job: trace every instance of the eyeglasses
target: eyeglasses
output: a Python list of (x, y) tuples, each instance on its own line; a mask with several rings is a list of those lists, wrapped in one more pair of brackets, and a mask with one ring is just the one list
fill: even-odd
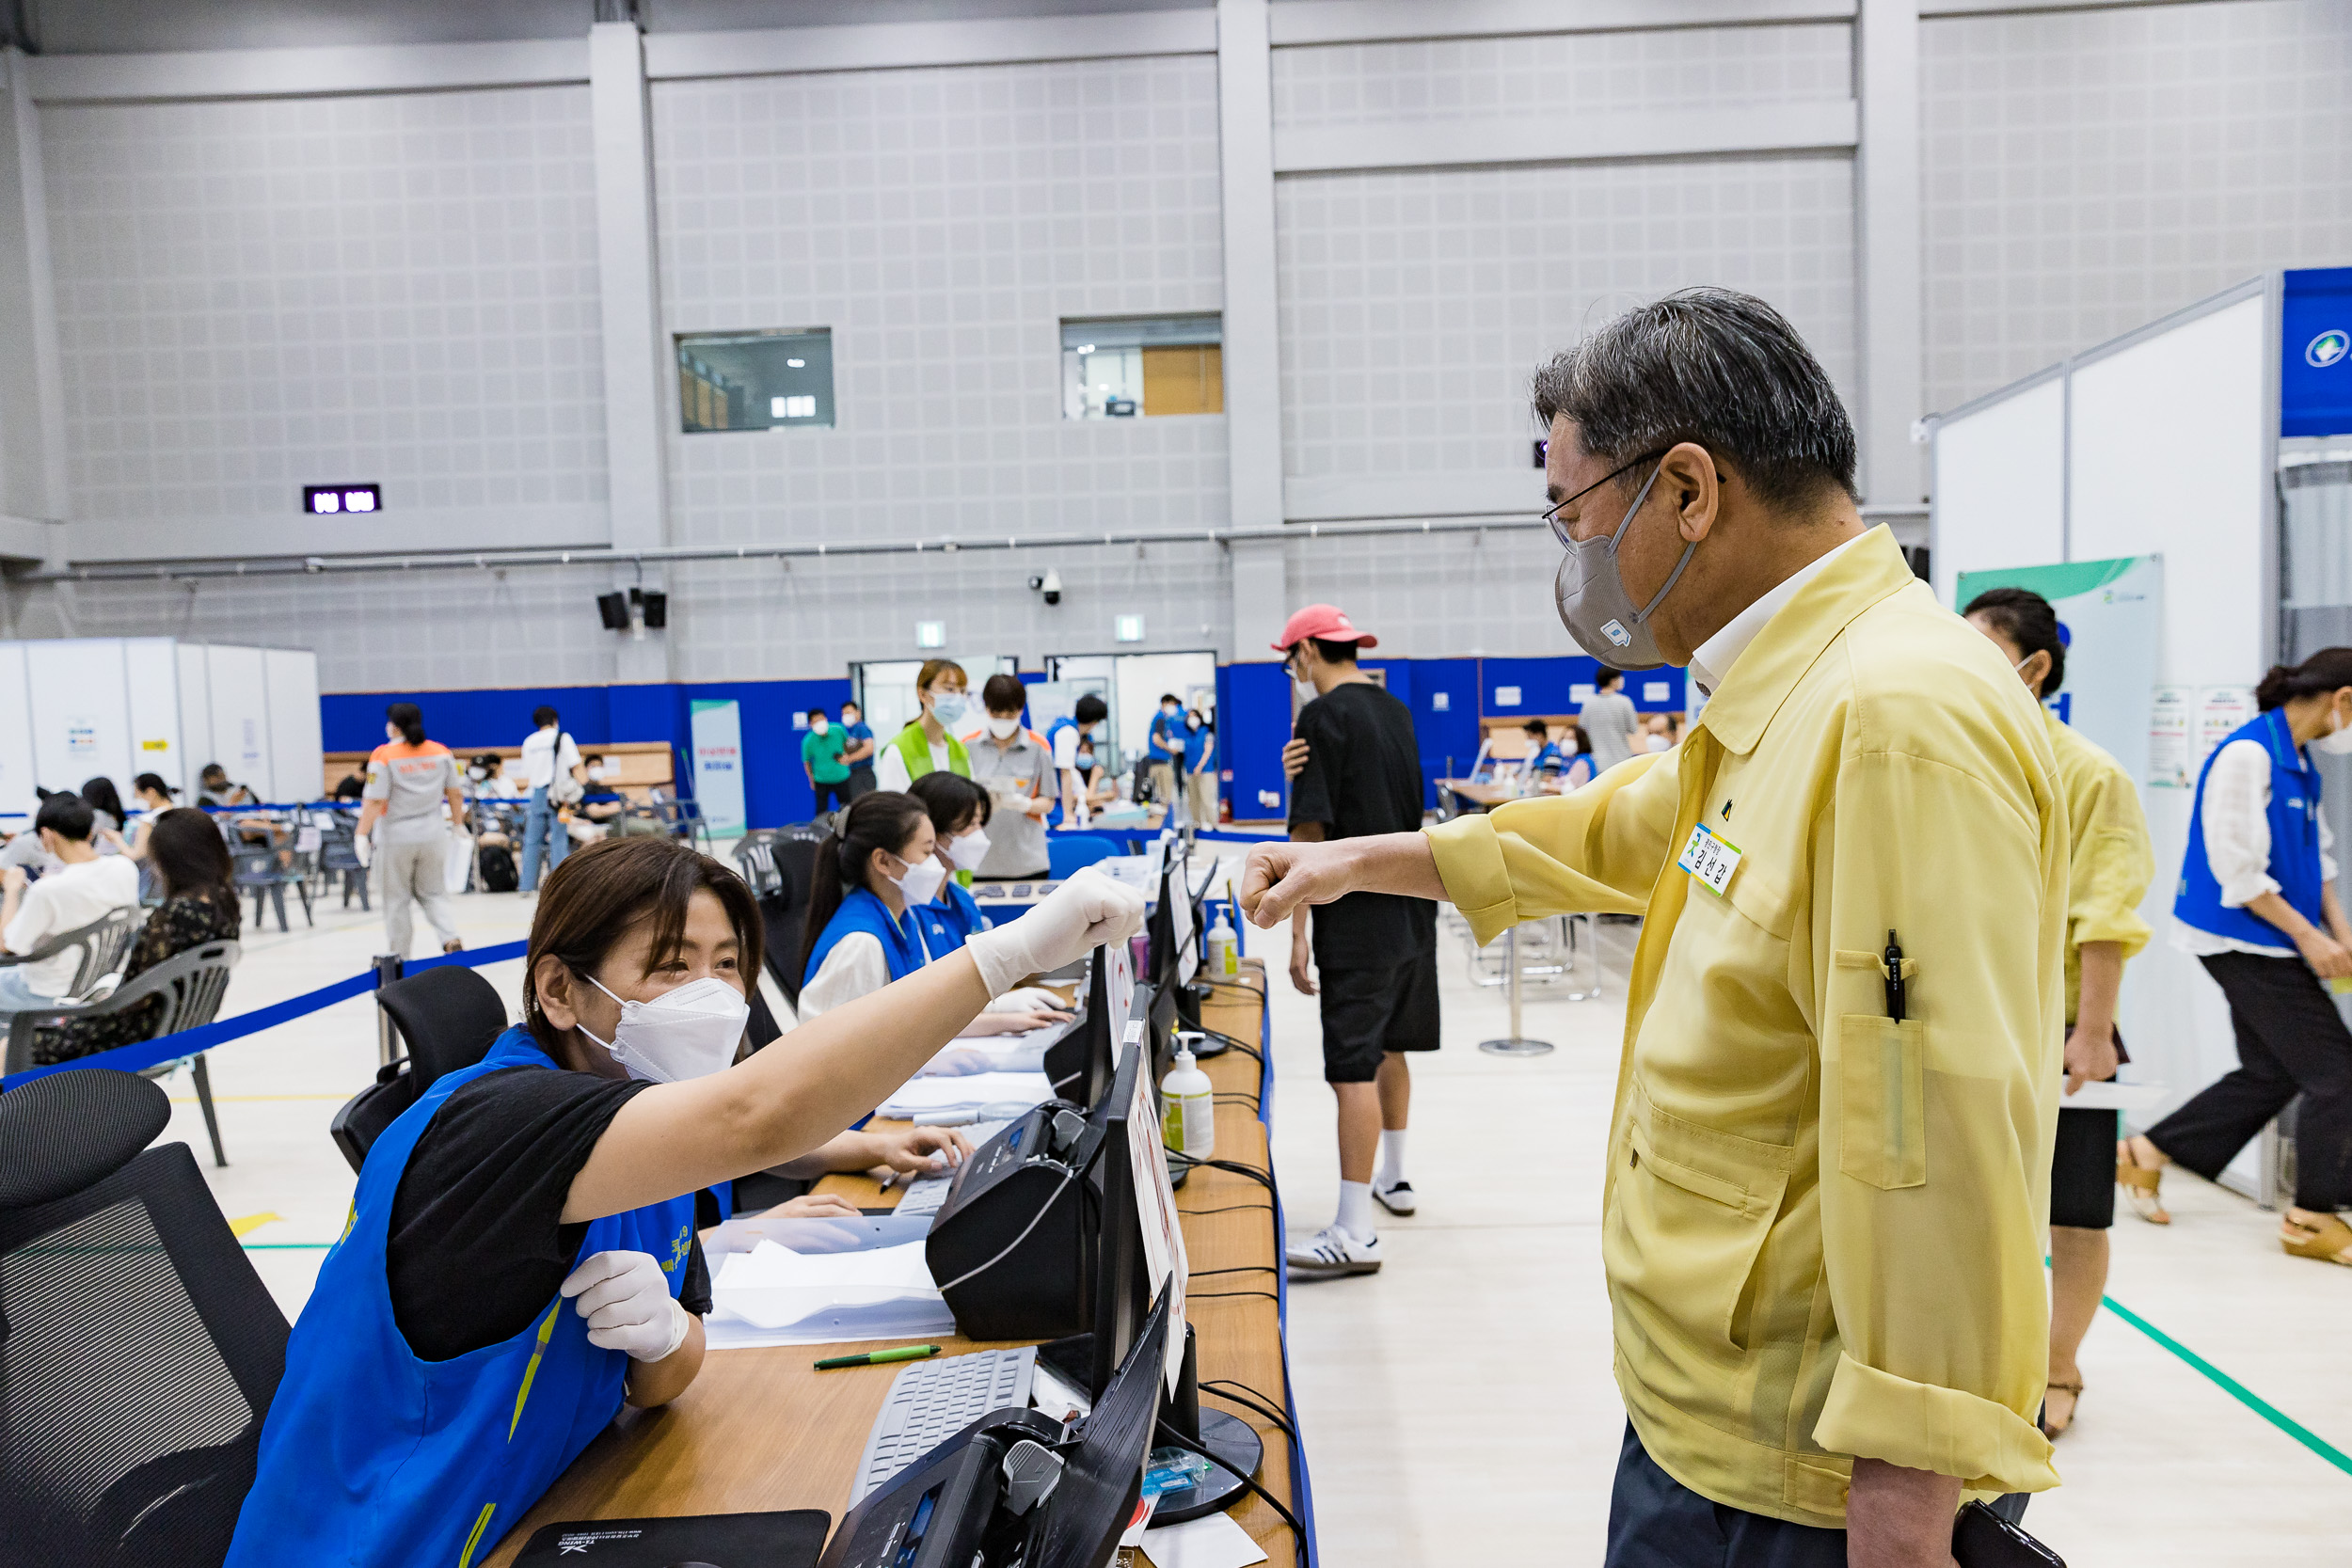
[(1548, 508), (1540, 515), (1564, 548), (1573, 548), (1578, 542), (1571, 535), (1568, 525), (1560, 515), (1561, 510), (1617, 477), (1645, 464), (1661, 459), (1673, 449), (1669, 447), (1645, 453)]

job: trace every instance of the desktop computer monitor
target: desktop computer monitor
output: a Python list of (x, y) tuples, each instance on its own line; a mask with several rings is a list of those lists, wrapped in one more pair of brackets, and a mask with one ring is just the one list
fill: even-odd
[(1047, 1048), (1043, 1067), (1056, 1096), (1091, 1109), (1109, 1088), (1115, 1069), (1117, 1043), (1123, 1038), (1134, 990), (1131, 958), (1124, 943), (1106, 943), (1092, 953), (1085, 990), (1078, 1002), (1085, 1015), (1060, 1038)]
[(1065, 1466), (1035, 1526), (1021, 1560), (1030, 1568), (1107, 1568), (1139, 1500), (1145, 1459), (1151, 1450), (1163, 1398), (1167, 1337), (1182, 1328), (1170, 1323), (1173, 1291), (1163, 1291), (1092, 1406), (1075, 1451), (1064, 1450)]
[[(1084, 1347), (1089, 1353), (1083, 1366), (1088, 1397), (1098, 1397), (1126, 1355), (1141, 1324), (1151, 1294), (1130, 1138), (1150, 1139), (1156, 1149), (1156, 1126), (1136, 1126), (1136, 1090), (1147, 1065), (1143, 1040), (1123, 1046), (1111, 1088), (1092, 1113), (1102, 1131), (1092, 1156), (1100, 1206), (1091, 1253), (1091, 1328)], [(1149, 1104), (1148, 1082), (1142, 1102)]]

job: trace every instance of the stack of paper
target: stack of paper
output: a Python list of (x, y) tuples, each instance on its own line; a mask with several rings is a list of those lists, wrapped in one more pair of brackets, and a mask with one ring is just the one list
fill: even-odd
[(957, 1076), (928, 1076), (912, 1079), (884, 1101), (876, 1114), (886, 1118), (923, 1121), (938, 1126), (977, 1119), (984, 1108), (1008, 1107), (996, 1119), (1005, 1119), (1054, 1097), (1052, 1086), (1044, 1072), (984, 1070)]
[(918, 1077), (973, 1075), (982, 1073), (1041, 1073), (1046, 1052), (1075, 1025), (1065, 1022), (1014, 1035), (966, 1036), (954, 1038), (917, 1073)]
[(839, 1252), (801, 1252), (762, 1238), (751, 1251), (725, 1255), (713, 1284), (714, 1310), (705, 1328), (708, 1343), (723, 1348), (750, 1345), (814, 1344), (860, 1339), (914, 1338), (953, 1333), (953, 1317), (930, 1275), (922, 1242)]

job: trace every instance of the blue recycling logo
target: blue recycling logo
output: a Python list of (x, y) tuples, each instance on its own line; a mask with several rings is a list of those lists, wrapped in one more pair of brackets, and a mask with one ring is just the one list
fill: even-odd
[(2314, 337), (2307, 346), (2304, 356), (2308, 364), (2317, 369), (2328, 368), (2343, 360), (2348, 352), (2352, 352), (2352, 338), (2342, 328), (2326, 330)]

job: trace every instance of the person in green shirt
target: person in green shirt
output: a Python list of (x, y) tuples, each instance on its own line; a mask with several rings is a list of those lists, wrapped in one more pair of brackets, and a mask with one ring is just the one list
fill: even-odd
[(852, 797), (849, 788), (850, 769), (842, 757), (848, 743), (845, 730), (832, 724), (826, 709), (810, 709), (807, 715), (808, 727), (802, 746), (803, 766), (814, 796), (813, 811), (820, 813), (833, 807), (846, 807)]

